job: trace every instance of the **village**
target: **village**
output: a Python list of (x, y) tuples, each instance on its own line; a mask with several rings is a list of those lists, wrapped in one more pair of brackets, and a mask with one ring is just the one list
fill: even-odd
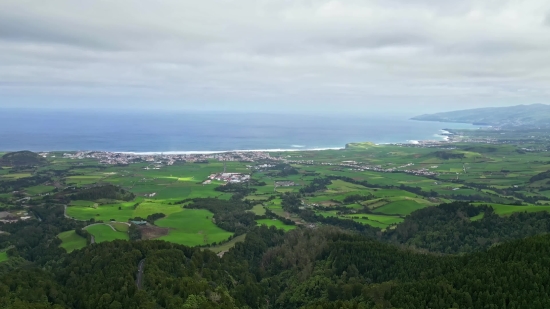
[(251, 176), (247, 174), (237, 173), (230, 173), (224, 172), (222, 173), (212, 174), (208, 177), (209, 178), (202, 183), (205, 184), (211, 184), (213, 179), (214, 180), (221, 181), (228, 183), (240, 183), (245, 182), (250, 180)]
[[(215, 160), (223, 162), (235, 161), (244, 162), (256, 162), (262, 160), (276, 161), (281, 160), (279, 157), (272, 157), (269, 153), (256, 151), (241, 151), (213, 153), (184, 153), (180, 154), (172, 153), (158, 153), (154, 154), (146, 153), (142, 154), (138, 153), (123, 153), (113, 152), (91, 151), (81, 151), (73, 153), (63, 153), (63, 158), (70, 159), (95, 159), (99, 160), (100, 164), (113, 165), (126, 165), (134, 163), (141, 163), (146, 162), (151, 163), (150, 169), (158, 169), (164, 165), (168, 166), (173, 165), (177, 162), (188, 162), (192, 163), (205, 162), (209, 160)], [(45, 152), (40, 154), (43, 157), (55, 157), (55, 154)]]

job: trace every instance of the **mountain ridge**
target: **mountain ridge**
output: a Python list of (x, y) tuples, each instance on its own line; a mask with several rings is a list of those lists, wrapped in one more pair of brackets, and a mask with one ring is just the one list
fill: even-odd
[(503, 127), (510, 126), (548, 126), (550, 122), (550, 105), (543, 104), (520, 105), (505, 107), (489, 107), (461, 110), (429, 114), (425, 114), (413, 117), (411, 120), (448, 122), (459, 123), (470, 123), (476, 125), (487, 125)]

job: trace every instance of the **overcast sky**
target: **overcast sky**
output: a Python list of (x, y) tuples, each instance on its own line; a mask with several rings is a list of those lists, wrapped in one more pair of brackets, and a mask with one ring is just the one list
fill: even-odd
[(0, 0), (0, 106), (14, 106), (187, 109), (277, 111), (346, 111), (397, 110), (412, 112), (444, 111), (471, 107), (547, 103), (550, 96), (550, 1), (546, 0), (360, 0), (356, 1), (292, 0), (174, 0), (58, 1)]

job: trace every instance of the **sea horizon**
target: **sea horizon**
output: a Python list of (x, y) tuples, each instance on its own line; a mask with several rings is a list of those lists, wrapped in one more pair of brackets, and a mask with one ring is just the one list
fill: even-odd
[(133, 111), (129, 113), (123, 113), (119, 111), (98, 111), (22, 109), (1, 109), (0, 114), (0, 151), (30, 150), (47, 152), (56, 151), (103, 151), (125, 153), (170, 153), (177, 154), (234, 152), (241, 151), (267, 151), (274, 152), (337, 149), (345, 148), (346, 144), (367, 141), (377, 144), (410, 143), (427, 140), (445, 140), (444, 129), (474, 129), (478, 127), (468, 124), (429, 122), (410, 120), (411, 115), (366, 114), (360, 115), (338, 114), (334, 115), (320, 114), (279, 114), (230, 112), (203, 112), (197, 111), (183, 112)]

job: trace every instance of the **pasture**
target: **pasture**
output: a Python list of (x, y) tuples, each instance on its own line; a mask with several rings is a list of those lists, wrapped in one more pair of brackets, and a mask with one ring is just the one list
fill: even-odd
[(282, 229), (286, 231), (289, 231), (294, 229), (297, 227), (294, 225), (287, 225), (282, 222), (282, 221), (275, 219), (261, 219), (255, 221), (259, 224), (257, 225), (265, 225), (269, 227), (272, 226), (276, 227), (278, 229)]
[(123, 232), (119, 232), (115, 230), (110, 226), (106, 224), (97, 224), (90, 226), (86, 227), (86, 231), (93, 235), (96, 243), (101, 243), (101, 242), (117, 240), (117, 239), (124, 240), (128, 240), (128, 234)]
[(550, 206), (527, 205), (527, 206), (506, 205), (490, 203), (474, 203), (474, 205), (486, 205), (491, 206), (496, 214), (504, 216), (509, 215), (513, 213), (520, 212), (535, 212), (546, 211), (550, 212)]
[(202, 209), (183, 209), (179, 212), (173, 213), (165, 218), (160, 219), (155, 222), (155, 225), (170, 229), (169, 234), (158, 239), (189, 246), (206, 245), (227, 240), (233, 233), (224, 230), (215, 225), (212, 221), (213, 214), (210, 211)]
[(372, 210), (376, 213), (386, 214), (391, 215), (398, 215), (405, 216), (417, 210), (427, 207), (426, 204), (419, 203), (414, 200), (410, 199), (411, 200), (400, 200), (392, 202), (385, 205)]
[(235, 244), (240, 242), (244, 242), (245, 238), (246, 238), (246, 234), (245, 234), (235, 237), (229, 241), (222, 243), (224, 244), (209, 247), (208, 250), (218, 253), (227, 251), (235, 246)]
[(60, 246), (61, 247), (65, 249), (68, 253), (72, 252), (74, 250), (80, 249), (86, 246), (86, 239), (76, 234), (74, 230), (69, 230), (71, 231), (66, 231), (59, 234), (57, 236), (62, 242)]
[(8, 260), (9, 258), (6, 251), (2, 252), (0, 252), (0, 263)]

